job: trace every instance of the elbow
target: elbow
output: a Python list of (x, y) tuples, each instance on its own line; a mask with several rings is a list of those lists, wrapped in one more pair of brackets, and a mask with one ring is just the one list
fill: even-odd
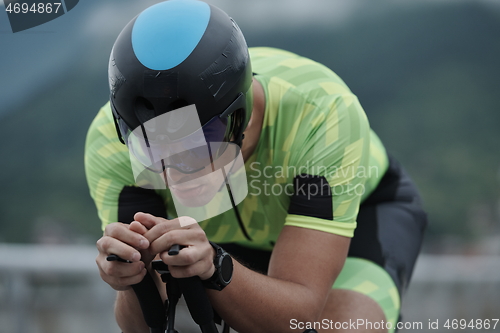
[(323, 312), (326, 302), (326, 297), (322, 295), (316, 295), (310, 291), (308, 297), (302, 297), (294, 317), (290, 319), (287, 325), (286, 329), (284, 328), (283, 332), (297, 329), (301, 332), (305, 330), (300, 330), (302, 326), (305, 326), (305, 323), (318, 323), (322, 320)]

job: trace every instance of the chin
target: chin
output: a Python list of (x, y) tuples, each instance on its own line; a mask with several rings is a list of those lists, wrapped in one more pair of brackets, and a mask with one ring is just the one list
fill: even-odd
[(218, 190), (217, 186), (209, 185), (201, 185), (200, 187), (190, 191), (181, 191), (171, 190), (172, 194), (178, 202), (182, 205), (186, 207), (201, 207), (206, 205), (210, 203), (216, 194)]

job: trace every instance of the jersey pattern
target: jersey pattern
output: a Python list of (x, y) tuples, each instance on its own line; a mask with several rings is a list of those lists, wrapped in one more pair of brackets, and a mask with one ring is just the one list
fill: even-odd
[[(235, 213), (231, 210), (200, 223), (210, 240), (220, 243), (235, 242), (248, 247), (266, 250), (272, 249), (280, 232), (285, 225), (312, 229), (352, 237), (360, 204), (375, 188), (387, 169), (388, 161), (384, 147), (374, 132), (370, 130), (367, 118), (357, 98), (337, 75), (325, 66), (311, 60), (286, 51), (270, 48), (250, 48), (250, 56), (255, 77), (264, 88), (266, 105), (262, 131), (255, 151), (245, 163), (249, 194), (237, 207), (241, 215), (243, 223), (252, 240), (246, 239), (235, 218)], [(105, 104), (94, 120), (87, 135), (85, 161), (87, 178), (91, 195), (95, 202), (103, 228), (109, 223), (117, 221), (118, 198), (124, 186), (135, 186), (127, 148), (118, 141), (109, 105)], [(166, 204), (168, 217), (177, 217), (169, 190), (156, 190)], [(320, 210), (328, 206), (329, 214), (310, 214), (311, 209), (301, 209), (309, 205)], [(328, 186), (317, 185), (320, 178), (326, 181)], [(324, 205), (325, 197), (332, 201)], [(315, 179), (311, 183), (302, 179)]]

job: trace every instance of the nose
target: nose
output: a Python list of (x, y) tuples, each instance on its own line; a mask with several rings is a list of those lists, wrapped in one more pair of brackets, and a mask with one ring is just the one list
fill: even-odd
[(170, 167), (166, 169), (167, 179), (168, 183), (172, 185), (174, 185), (180, 183), (182, 178), (186, 178), (184, 177), (187, 175), (174, 168)]

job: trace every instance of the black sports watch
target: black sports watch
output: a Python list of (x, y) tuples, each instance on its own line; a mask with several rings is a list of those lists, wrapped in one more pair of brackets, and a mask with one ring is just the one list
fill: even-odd
[(215, 273), (208, 279), (202, 281), (204, 287), (220, 291), (226, 287), (230, 283), (232, 279), (233, 269), (233, 264), (232, 259), (228, 253), (216, 244), (210, 241), (210, 243), (216, 252), (214, 259)]

